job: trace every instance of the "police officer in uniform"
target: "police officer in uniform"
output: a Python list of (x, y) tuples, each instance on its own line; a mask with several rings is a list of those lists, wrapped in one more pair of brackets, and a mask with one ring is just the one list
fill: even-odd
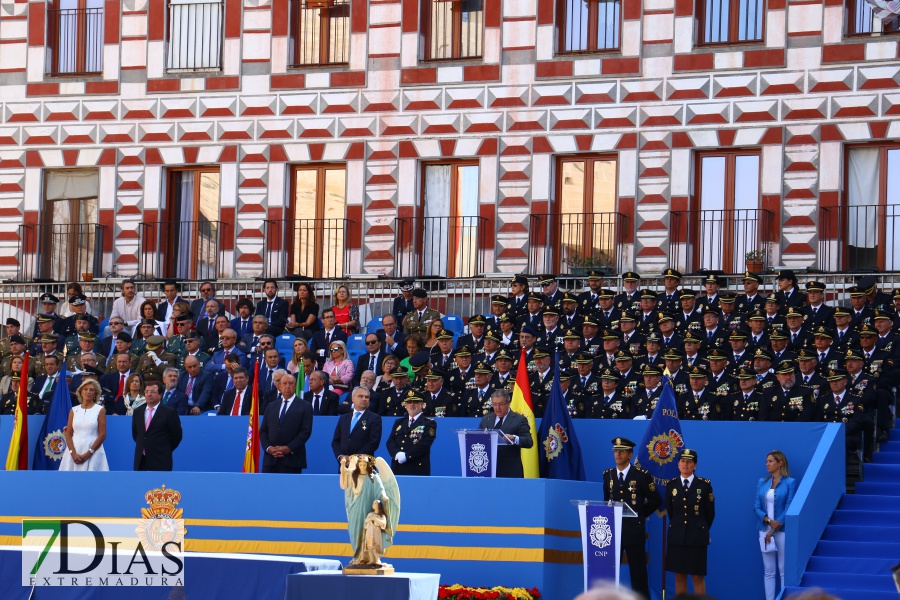
[(710, 541), (710, 530), (715, 514), (715, 502), (711, 482), (707, 479), (696, 476), (695, 472), (698, 456), (695, 450), (684, 448), (679, 455), (679, 476), (669, 481), (666, 490), (666, 509), (670, 519), (667, 539), (666, 570), (675, 573), (676, 585), (676, 595), (687, 593), (687, 576), (691, 575), (694, 593), (698, 595), (706, 594), (705, 578), (707, 570), (707, 552)]
[(56, 356), (60, 367), (64, 359), (63, 354), (56, 350), (58, 343), (58, 336), (51, 333), (46, 333), (40, 338), (41, 346), (41, 352), (38, 354), (32, 354), (32, 359), (29, 366), (33, 378), (42, 377), (46, 375), (46, 371), (44, 365), (44, 361), (47, 356)]
[(386, 447), (392, 458), (392, 470), (397, 475), (430, 475), (430, 450), (436, 436), (437, 422), (433, 419), (423, 414), (424, 400), (415, 392), (409, 389), (403, 401), (403, 405), (407, 411), (407, 416), (398, 418), (394, 423), (390, 434), (386, 442)]
[(409, 385), (409, 375), (407, 370), (403, 367), (398, 365), (391, 374), (393, 385), (383, 392), (383, 398), (379, 412), (382, 416), (390, 416), (395, 417), (402, 416), (404, 410), (403, 401), (410, 390)]
[(631, 575), (631, 588), (645, 599), (650, 597), (646, 565), (646, 533), (645, 520), (659, 508), (662, 500), (649, 473), (632, 464), (633, 449), (636, 444), (627, 438), (617, 437), (612, 440), (615, 466), (603, 472), (604, 501), (622, 502), (628, 506), (636, 513), (637, 517), (623, 519), (621, 532), (622, 548), (627, 558)]

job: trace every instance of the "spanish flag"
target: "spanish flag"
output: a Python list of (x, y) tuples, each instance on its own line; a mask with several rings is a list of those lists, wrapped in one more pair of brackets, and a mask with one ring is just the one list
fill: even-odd
[(23, 363), (16, 405), (12, 438), (10, 442), (5, 468), (7, 470), (28, 470), (28, 438), (27, 415), (28, 374), (29, 370), (29, 355), (26, 351)]
[(511, 410), (526, 417), (528, 421), (533, 441), (532, 448), (521, 448), (521, 458), (525, 478), (539, 478), (539, 456), (534, 413), (527, 367), (526, 351), (522, 348), (512, 396)]
[[(247, 473), (259, 473), (260, 443), (259, 414), (259, 387), (255, 383), (252, 387), (252, 397), (246, 445), (245, 457), (242, 472)], [(258, 382), (259, 378), (259, 359), (257, 359), (254, 368), (254, 382)]]

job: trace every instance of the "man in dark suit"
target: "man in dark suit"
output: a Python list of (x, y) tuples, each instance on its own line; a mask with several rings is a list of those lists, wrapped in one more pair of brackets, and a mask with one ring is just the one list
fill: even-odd
[(179, 377), (179, 373), (177, 369), (170, 367), (163, 372), (163, 380), (165, 388), (161, 402), (161, 404), (175, 409), (179, 415), (183, 415), (187, 414), (189, 408), (187, 396), (181, 391), (177, 389)]
[(392, 458), (392, 471), (397, 475), (430, 475), (430, 450), (436, 435), (437, 424), (435, 420), (423, 415), (423, 399), (411, 390), (404, 399), (403, 404), (407, 411), (408, 415), (397, 419), (394, 424), (386, 443), (387, 450)]
[(359, 386), (362, 375), (367, 369), (377, 374), (381, 374), (382, 368), (381, 369), (382, 362), (387, 354), (382, 347), (381, 337), (374, 333), (367, 333), (365, 339), (367, 352), (361, 355), (357, 360), (353, 378), (351, 382), (351, 387)]
[(391, 314), (395, 317), (395, 322), (400, 322), (410, 312), (414, 310), (412, 298), (412, 293), (415, 286), (413, 280), (408, 279), (400, 281), (398, 285), (401, 295), (394, 298)]
[(132, 364), (130, 357), (125, 354), (117, 355), (116, 366), (116, 371), (102, 376), (99, 382), (106, 398), (112, 401), (124, 394), (125, 390), (125, 383), (132, 372), (131, 368)]
[(265, 452), (263, 460), (263, 473), (301, 473), (307, 466), (305, 445), (311, 434), (313, 422), (312, 410), (309, 404), (295, 395), (296, 380), (291, 374), (284, 374), (279, 381), (279, 389), (283, 397), (280, 402), (270, 404), (265, 411), (260, 428), (260, 440)]
[(381, 441), (382, 425), (380, 416), (369, 409), (370, 393), (366, 389), (359, 387), (353, 390), (352, 395), (353, 411), (340, 416), (333, 435), (332, 448), (335, 456), (339, 463), (342, 462), (343, 457), (358, 454), (374, 455)]
[(510, 395), (506, 390), (500, 389), (493, 393), (491, 399), (493, 413), (488, 414), (483, 417), (479, 427), (485, 429), (494, 429), (499, 430), (503, 438), (498, 446), (496, 477), (521, 478), (525, 476), (521, 460), (521, 448), (531, 448), (534, 442), (528, 421), (523, 415), (510, 411)]
[[(55, 394), (56, 388), (59, 383), (59, 371), (61, 361), (57, 355), (49, 355), (44, 358), (45, 375), (36, 377), (35, 378), (31, 389), (31, 393), (40, 399), (41, 414), (46, 414), (48, 408)], [(65, 380), (62, 380), (62, 385), (65, 385)]]
[(269, 323), (268, 332), (272, 335), (277, 336), (282, 334), (288, 317), (289, 307), (286, 300), (277, 296), (278, 289), (277, 282), (273, 279), (266, 279), (263, 283), (263, 291), (266, 297), (257, 303), (256, 309), (254, 315), (261, 315), (266, 317)]
[(189, 356), (185, 359), (184, 366), (185, 370), (180, 374), (177, 389), (184, 394), (187, 399), (190, 414), (197, 415), (204, 411), (211, 410), (213, 405), (212, 398), (213, 377), (208, 373), (203, 371), (200, 361), (195, 356)]
[(333, 310), (329, 308), (322, 311), (323, 328), (315, 332), (310, 340), (309, 347), (310, 351), (314, 352), (316, 356), (319, 369), (323, 366), (328, 356), (328, 349), (332, 341), (340, 340), (346, 344), (348, 338), (342, 327), (337, 327)]
[(408, 357), (407, 349), (405, 344), (406, 336), (398, 328), (399, 320), (392, 315), (385, 315), (382, 320), (382, 329), (379, 329), (376, 333), (382, 341), (382, 345), (386, 354), (392, 354), (401, 360)]
[(208, 300), (215, 300), (218, 305), (218, 313), (225, 314), (225, 308), (223, 303), (215, 298), (215, 288), (212, 282), (208, 281), (201, 282), (199, 290), (201, 297), (191, 302), (190, 308), (195, 319), (199, 320), (201, 316), (205, 313)]
[(236, 347), (237, 339), (237, 335), (235, 331), (231, 329), (225, 329), (221, 335), (222, 349), (215, 352), (210, 360), (204, 367), (205, 370), (214, 373), (225, 370), (224, 364), (226, 356), (237, 355), (243, 365), (244, 364), (245, 354)]
[(224, 392), (221, 403), (218, 410), (218, 415), (223, 416), (245, 416), (250, 414), (252, 399), (252, 393), (249, 387), (249, 375), (246, 369), (242, 367), (237, 367), (232, 371), (233, 388)]
[(172, 454), (182, 440), (182, 429), (178, 414), (173, 408), (160, 404), (164, 387), (162, 383), (154, 381), (147, 384), (145, 391), (146, 404), (139, 407), (133, 411), (132, 430), (133, 439), (136, 443), (134, 458), (134, 471), (171, 471), (173, 466)]
[(615, 467), (603, 472), (603, 483), (604, 501), (622, 502), (627, 505), (637, 514), (636, 518), (622, 519), (622, 548), (627, 558), (630, 569), (632, 589), (644, 598), (650, 598), (646, 562), (646, 533), (645, 520), (658, 509), (662, 501), (650, 474), (631, 463), (635, 443), (626, 438), (619, 437), (612, 439)]
[(181, 296), (180, 298), (181, 286), (175, 279), (170, 279), (163, 282), (161, 286), (165, 297), (165, 300), (157, 304), (156, 311), (156, 320), (161, 322), (168, 323), (172, 313), (175, 303), (185, 301)]
[(303, 399), (311, 406), (313, 415), (330, 415), (335, 416), (339, 414), (338, 411), (340, 400), (339, 396), (334, 392), (326, 390), (327, 375), (321, 371), (315, 371), (309, 374), (309, 391), (303, 395)]
[(258, 390), (260, 400), (274, 389), (274, 372), (280, 368), (280, 355), (275, 348), (269, 348), (265, 350), (264, 361), (261, 362), (259, 367), (258, 378), (254, 383)]
[(129, 333), (124, 332), (125, 322), (120, 316), (110, 318), (108, 325), (110, 331), (110, 335), (103, 338), (95, 347), (100, 354), (107, 357), (111, 357), (116, 351), (116, 342), (120, 336), (124, 336), (130, 342), (132, 339)]

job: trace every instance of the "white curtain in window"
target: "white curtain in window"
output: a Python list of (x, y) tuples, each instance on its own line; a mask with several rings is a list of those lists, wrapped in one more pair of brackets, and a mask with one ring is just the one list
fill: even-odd
[(216, 69), (221, 67), (222, 30), (224, 18), (222, 0), (169, 0), (168, 25), (168, 60), (167, 65), (169, 69)]
[(860, 248), (875, 248), (877, 243), (877, 220), (875, 207), (878, 203), (879, 171), (879, 148), (854, 148), (849, 151), (848, 168), (848, 208), (847, 241), (848, 245)]
[(451, 207), (451, 175), (452, 167), (448, 165), (428, 165), (426, 169), (425, 178), (424, 221), (424, 235), (422, 247), (423, 259), (423, 276), (447, 276), (449, 251), (449, 240), (448, 219)]
[(181, 171), (180, 175), (179, 195), (180, 211), (180, 223), (171, 224), (170, 230), (166, 235), (175, 236), (176, 240), (174, 247), (177, 255), (176, 276), (180, 278), (191, 278), (191, 261), (194, 256), (193, 248), (196, 244), (197, 231), (195, 225), (197, 218), (195, 214), (194, 197), (195, 175), (194, 171)]
[(88, 199), (97, 198), (99, 194), (99, 175), (97, 170), (77, 170), (73, 171), (51, 171), (46, 173), (46, 180), (45, 199), (49, 201), (61, 200)]

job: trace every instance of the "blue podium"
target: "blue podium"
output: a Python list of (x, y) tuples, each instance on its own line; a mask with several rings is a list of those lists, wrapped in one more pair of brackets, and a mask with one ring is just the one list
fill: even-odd
[(367, 598), (371, 600), (434, 600), (438, 595), (440, 579), (439, 574), (413, 573), (397, 573), (379, 576), (369, 575), (344, 575), (339, 572), (327, 571), (304, 572), (287, 576), (287, 585), (284, 600), (321, 600), (325, 598)]

